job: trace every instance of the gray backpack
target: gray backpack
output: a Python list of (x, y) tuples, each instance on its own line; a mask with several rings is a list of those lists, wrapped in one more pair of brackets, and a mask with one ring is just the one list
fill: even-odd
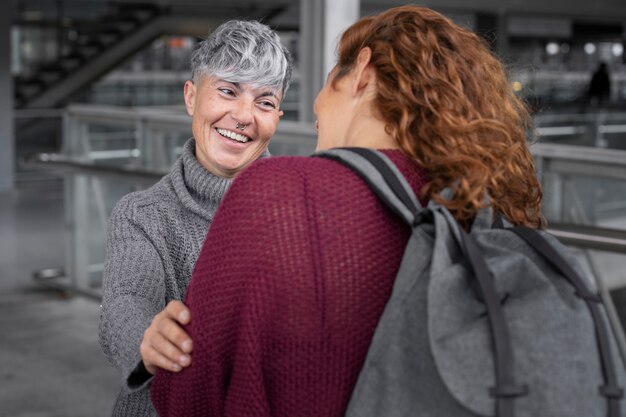
[(347, 417), (455, 416), (556, 417), (621, 416), (624, 412), (622, 388), (626, 382), (625, 368), (600, 297), (592, 290), (572, 255), (552, 236), (542, 231), (494, 223), (491, 209), (480, 210), (469, 234), (465, 232), (446, 208), (431, 201), (426, 208), (422, 207), (400, 172), (385, 155), (371, 149), (347, 148), (327, 151), (316, 154), (342, 163), (358, 173), (385, 204), (413, 229), (392, 292), (377, 327), (347, 410)]

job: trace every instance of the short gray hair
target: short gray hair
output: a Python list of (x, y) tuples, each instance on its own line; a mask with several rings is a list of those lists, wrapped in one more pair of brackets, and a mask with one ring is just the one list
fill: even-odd
[(267, 86), (284, 94), (287, 90), (290, 82), (292, 71), (292, 64), (289, 52), (281, 43), (278, 34), (266, 25), (256, 21), (230, 20), (220, 25), (206, 40), (202, 41), (197, 49), (191, 55), (191, 65), (192, 79), (195, 84), (203, 76), (211, 76), (235, 83), (247, 83), (256, 86)]

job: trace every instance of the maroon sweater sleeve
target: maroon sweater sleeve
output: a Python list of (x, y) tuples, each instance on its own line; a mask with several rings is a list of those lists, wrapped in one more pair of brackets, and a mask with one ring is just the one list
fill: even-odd
[[(375, 327), (389, 294), (408, 236), (408, 230), (380, 204), (360, 179), (335, 162), (316, 158), (286, 157), (260, 161), (248, 169), (234, 182), (214, 220), (197, 263), (185, 302), (191, 310), (192, 320), (187, 329), (194, 342), (192, 365), (178, 374), (158, 372), (152, 387), (153, 402), (161, 416), (275, 416), (339, 416), (343, 414), (364, 359)], [(415, 175), (410, 180), (417, 190), (421, 184), (421, 176)]]

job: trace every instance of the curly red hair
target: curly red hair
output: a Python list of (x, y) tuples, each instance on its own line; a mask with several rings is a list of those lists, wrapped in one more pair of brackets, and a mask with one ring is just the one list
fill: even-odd
[[(423, 193), (448, 207), (461, 224), (470, 224), (478, 210), (485, 205), (484, 195), (489, 194), (493, 208), (514, 224), (542, 228), (541, 202), (542, 190), (535, 173), (534, 162), (527, 143), (527, 132), (531, 132), (531, 118), (525, 105), (514, 93), (508, 82), (503, 66), (480, 37), (433, 10), (415, 6), (404, 6), (390, 9), (378, 15), (362, 18), (343, 34), (339, 43), (337, 71), (333, 82), (347, 74), (352, 68), (361, 49), (368, 46), (372, 51), (371, 64), (377, 73), (377, 95), (373, 106), (402, 150), (426, 170), (431, 178)], [(442, 199), (439, 194), (444, 188), (452, 188), (455, 196), (450, 202)]]

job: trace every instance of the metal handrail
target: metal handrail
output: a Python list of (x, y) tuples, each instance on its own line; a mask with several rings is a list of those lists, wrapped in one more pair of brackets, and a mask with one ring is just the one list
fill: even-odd
[(531, 154), (536, 157), (549, 158), (553, 160), (557, 160), (574, 161), (600, 163), (620, 166), (626, 168), (626, 151), (615, 149), (595, 148), (560, 144), (536, 143), (530, 146)]
[(588, 177), (597, 177), (626, 181), (626, 151), (614, 149), (607, 149), (555, 144), (548, 144), (538, 143), (531, 146), (530, 150), (535, 159), (537, 172), (540, 177), (547, 172), (562, 174), (577, 175)]
[[(558, 223), (551, 223), (546, 230), (565, 244), (588, 249), (605, 251), (626, 254), (626, 230), (611, 229), (587, 225)], [(167, 171), (148, 170), (139, 168), (119, 167), (107, 165), (99, 165), (89, 162), (81, 162), (53, 154), (39, 154), (28, 161), (35, 166), (47, 166), (74, 173), (107, 177), (120, 177), (126, 180), (159, 180)]]
[(105, 177), (115, 177), (130, 181), (135, 180), (148, 180), (155, 181), (159, 179), (169, 171), (163, 170), (151, 170), (122, 166), (117, 166), (101, 164), (96, 164), (90, 161), (80, 161), (62, 156), (58, 154), (52, 154), (40, 153), (31, 157), (26, 163), (34, 167), (46, 167), (55, 168), (58, 172), (63, 173), (94, 175)]
[(560, 240), (563, 244), (588, 249), (620, 253), (626, 254), (626, 230), (611, 229), (577, 224), (564, 224), (554, 223), (549, 225), (547, 231)]
[(579, 122), (586, 123), (598, 121), (600, 119), (605, 122), (610, 121), (618, 121), (622, 122), (626, 121), (626, 113), (620, 112), (604, 112), (600, 113), (566, 113), (542, 114), (534, 116), (534, 121), (536, 125), (541, 125), (545, 123), (564, 122), (570, 123), (575, 122)]

